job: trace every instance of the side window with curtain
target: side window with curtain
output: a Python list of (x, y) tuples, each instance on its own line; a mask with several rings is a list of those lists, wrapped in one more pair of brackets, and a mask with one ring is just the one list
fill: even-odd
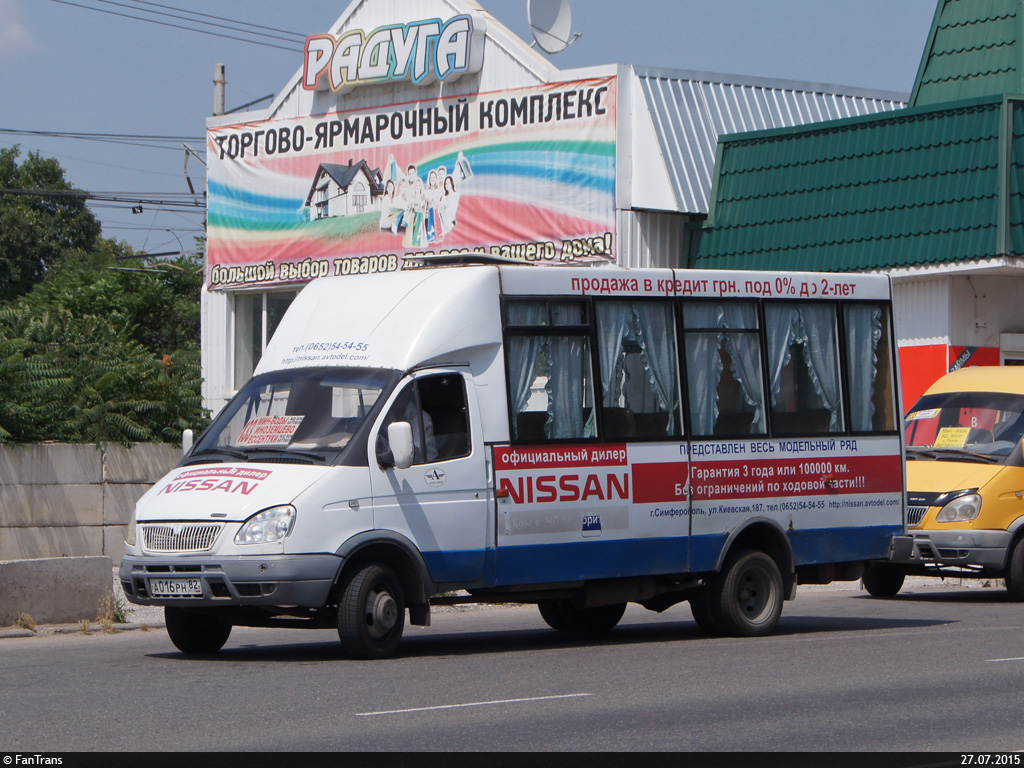
[(765, 313), (772, 428), (775, 435), (810, 435), (844, 431), (841, 382), (839, 374), (837, 317), (835, 304), (829, 303), (806, 303), (802, 304), (772, 303), (765, 305)]
[(761, 353), (759, 342), (759, 325), (756, 304), (749, 302), (689, 302), (683, 305), (684, 338), (692, 434), (696, 437), (764, 435), (766, 430)]
[(509, 387), (512, 410), (512, 437), (521, 441), (536, 441), (591, 438), (596, 436), (595, 416), (593, 406), (594, 391), (586, 304), (578, 301), (526, 301), (510, 300), (506, 305)]
[(601, 390), (601, 437), (611, 440), (678, 437), (681, 433), (680, 402), (673, 306), (668, 302), (604, 301), (595, 305)]
[(843, 307), (847, 358), (846, 363), (849, 394), (849, 409), (850, 427), (854, 432), (891, 431), (896, 430), (893, 360), (888, 309), (885, 305), (865, 304), (848, 304)]

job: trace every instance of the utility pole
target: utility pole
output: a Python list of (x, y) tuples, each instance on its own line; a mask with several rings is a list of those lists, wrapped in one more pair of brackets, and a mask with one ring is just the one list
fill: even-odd
[(222, 62), (215, 65), (214, 92), (214, 108), (213, 115), (217, 116), (225, 114), (225, 89), (226, 83), (225, 66)]

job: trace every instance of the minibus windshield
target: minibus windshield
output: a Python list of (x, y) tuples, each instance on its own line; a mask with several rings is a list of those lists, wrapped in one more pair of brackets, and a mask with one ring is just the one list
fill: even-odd
[(922, 397), (907, 415), (905, 421), (907, 458), (922, 460), (961, 460), (991, 463), (1003, 463), (1019, 443), (1024, 432), (1024, 396), (1005, 393), (971, 392), (930, 394)]
[(352, 439), (379, 407), (384, 395), (398, 378), (397, 372), (360, 369), (333, 368), (286, 370), (257, 376), (245, 385), (224, 409), (193, 449), (188, 458), (207, 461), (272, 461), (323, 462), (345, 450)]

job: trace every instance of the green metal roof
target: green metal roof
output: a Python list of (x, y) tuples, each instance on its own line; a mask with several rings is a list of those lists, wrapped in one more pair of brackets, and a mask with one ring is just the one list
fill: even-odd
[(1007, 93), (1024, 93), (1024, 13), (1021, 0), (939, 0), (910, 101), (911, 108), (965, 99)]
[[(705, 268), (857, 271), (988, 258), (1011, 251), (1024, 254), (1024, 197), (1019, 181), (1018, 157), (1024, 157), (1024, 102), (996, 97), (945, 105), (940, 109), (906, 109), (881, 117), (855, 118), (800, 128), (734, 135), (720, 140), (711, 211), (691, 265)], [(1013, 141), (1009, 141), (1008, 115), (1013, 115)]]
[(712, 268), (858, 271), (989, 259), (1000, 256), (1024, 256), (1024, 86), (1024, 0), (939, 0), (909, 108), (874, 117), (854, 118), (791, 129), (723, 136), (720, 140), (709, 217), (691, 253), (691, 265)]

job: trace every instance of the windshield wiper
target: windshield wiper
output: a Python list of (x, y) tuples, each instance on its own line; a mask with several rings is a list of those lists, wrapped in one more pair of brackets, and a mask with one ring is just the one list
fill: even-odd
[(204, 455), (219, 454), (244, 461), (248, 461), (248, 455), (239, 450), (223, 447), (211, 447), (192, 452), (187, 458), (190, 459)]
[[(306, 458), (320, 462), (326, 462), (326, 457), (322, 454), (309, 451), (293, 450), (278, 448), (251, 448), (248, 453), (255, 454), (273, 454), (283, 457)], [(258, 459), (252, 459), (251, 460), (258, 461)]]
[(999, 463), (1002, 457), (991, 454), (987, 454), (955, 448), (921, 448), (908, 446), (905, 450), (908, 458), (915, 458), (922, 457), (937, 460), (958, 460), (967, 459), (977, 461), (981, 463)]

